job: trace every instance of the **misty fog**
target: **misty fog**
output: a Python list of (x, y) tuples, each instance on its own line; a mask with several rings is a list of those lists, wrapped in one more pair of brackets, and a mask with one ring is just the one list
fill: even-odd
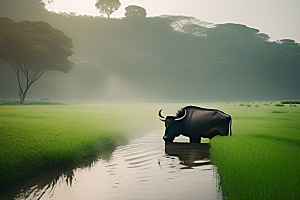
[[(258, 30), (239, 24), (213, 24), (190, 17), (180, 16), (166, 16), (148, 17), (144, 19), (107, 19), (103, 17), (81, 16), (63, 13), (57, 14), (31, 5), (30, 9), (24, 9), (25, 5), (14, 5), (15, 1), (6, 4), (6, 8), (0, 5), (0, 17), (7, 17), (17, 21), (27, 20), (47, 22), (57, 29), (62, 30), (65, 34), (73, 39), (74, 54), (68, 59), (74, 63), (73, 69), (68, 73), (64, 73), (52, 71), (45, 73), (29, 90), (26, 99), (68, 99), (138, 101), (189, 101), (200, 102), (285, 100), (300, 99), (299, 89), (300, 83), (300, 46), (292, 40), (283, 40), (276, 42), (270, 42), (268, 36)], [(15, 73), (9, 65), (0, 62), (0, 100), (7, 99), (13, 99), (18, 100), (18, 85)]]

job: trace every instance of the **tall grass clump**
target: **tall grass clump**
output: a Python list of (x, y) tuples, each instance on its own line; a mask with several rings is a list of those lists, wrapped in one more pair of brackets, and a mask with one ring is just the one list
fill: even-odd
[(37, 101), (37, 102), (25, 104), (28, 105), (68, 105), (68, 104), (63, 102), (59, 102), (45, 101)]
[(300, 101), (298, 100), (294, 100), (292, 101), (282, 101), (279, 103), (284, 104), (300, 104)]
[(256, 199), (300, 199), (300, 173), (299, 169), (300, 157), (300, 136), (299, 132), (300, 128), (300, 113), (298, 108), (282, 108), (285, 113), (292, 109), (294, 112), (287, 114), (273, 115), (269, 107), (258, 107), (259, 110), (255, 109), (248, 110), (246, 114), (240, 110), (229, 108), (226, 112), (231, 114), (233, 121), (233, 136), (229, 137), (215, 137), (210, 141), (211, 147), (211, 158), (212, 162), (217, 168), (217, 172), (221, 180), (221, 187), (228, 199), (236, 199), (238, 200), (247, 199), (251, 200)]
[(98, 158), (105, 149), (113, 149), (117, 146), (126, 142), (126, 133), (136, 126), (142, 124), (140, 119), (144, 118), (149, 119), (142, 112), (132, 107), (105, 104), (103, 105), (12, 105), (0, 106), (0, 191), (36, 176), (49, 170), (58, 169), (73, 166), (80, 166), (86, 163), (87, 160), (94, 160)]
[(18, 102), (4, 102), (0, 104), (0, 106), (5, 105), (20, 105), (20, 103)]
[(272, 110), (271, 113), (287, 113), (287, 111), (282, 111), (276, 110)]

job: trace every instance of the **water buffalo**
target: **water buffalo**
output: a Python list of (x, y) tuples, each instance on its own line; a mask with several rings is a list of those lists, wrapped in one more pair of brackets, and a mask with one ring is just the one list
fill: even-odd
[(181, 134), (190, 138), (190, 143), (197, 143), (201, 142), (201, 137), (210, 139), (217, 135), (226, 136), (230, 134), (231, 136), (231, 122), (232, 124), (231, 116), (219, 110), (215, 109), (209, 109), (193, 106), (187, 106), (178, 111), (177, 116), (171, 116), (163, 117), (161, 113), (162, 109), (158, 113), (160, 120), (165, 122), (165, 128), (166, 126), (165, 134), (162, 138), (167, 142), (173, 142), (174, 138), (179, 136)]

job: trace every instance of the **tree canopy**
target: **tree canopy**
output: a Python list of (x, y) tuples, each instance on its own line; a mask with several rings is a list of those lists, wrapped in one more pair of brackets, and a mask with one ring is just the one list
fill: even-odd
[(128, 17), (146, 17), (147, 13), (145, 9), (142, 7), (134, 5), (130, 5), (126, 7), (125, 10), (126, 11), (125, 16)]
[(121, 5), (122, 4), (118, 1), (120, 0), (97, 0), (97, 1), (95, 5), (95, 7), (100, 11), (98, 12), (105, 13), (109, 16), (107, 17), (110, 18), (110, 15), (117, 10), (118, 10)]
[[(73, 63), (68, 60), (68, 57), (72, 55), (73, 53), (71, 49), (73, 46), (72, 39), (66, 36), (62, 31), (55, 29), (48, 23), (40, 21), (34, 22), (30, 21), (14, 22), (12, 19), (0, 17), (0, 24), (1, 28), (0, 33), (0, 58), (4, 63), (8, 63), (14, 70), (17, 76), (19, 84), (19, 90), (20, 102), (23, 103), (27, 92), (30, 86), (35, 82), (47, 71), (51, 70), (60, 71), (65, 73), (70, 71)], [(26, 76), (26, 84), (22, 88), (22, 83), (20, 73)]]
[[(30, 97), (40, 98), (37, 96), (44, 95), (48, 98), (75, 98), (80, 99), (84, 96), (88, 98), (116, 98), (167, 99), (171, 100), (182, 99), (200, 101), (223, 101), (268, 100), (299, 99), (300, 75), (300, 43), (292, 40), (271, 41), (269, 36), (256, 29), (240, 24), (215, 24), (201, 21), (192, 17), (166, 15), (154, 17), (147, 17), (147, 20), (128, 20), (128, 18), (108, 20), (104, 17), (76, 15), (66, 13), (42, 12), (24, 10), (27, 1), (17, 0), (1, 0), (0, 4), (18, 1), (18, 5), (8, 8), (0, 5), (0, 15), (12, 18), (16, 21), (25, 19), (46, 21), (74, 39), (74, 53), (72, 60), (76, 66), (67, 77), (60, 73), (49, 73), (46, 78), (39, 80), (39, 85), (33, 88)], [(14, 98), (11, 88), (16, 87), (13, 81), (13, 70), (6, 67), (0, 67), (0, 92), (2, 97), (9, 98)], [(42, 88), (46, 88), (47, 92)]]

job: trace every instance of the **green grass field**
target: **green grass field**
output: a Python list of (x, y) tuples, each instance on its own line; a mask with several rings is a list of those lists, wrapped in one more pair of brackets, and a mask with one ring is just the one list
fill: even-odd
[[(155, 114), (150, 112), (145, 111), (145, 106), (108, 104), (88, 104), (84, 105), (0, 105), (0, 190), (17, 184), (50, 170), (73, 166), (78, 166), (87, 164), (101, 156), (101, 150), (114, 148), (118, 145), (122, 144), (127, 140), (127, 136), (136, 132), (136, 127), (146, 126), (157, 120)], [(143, 124), (147, 119), (149, 123)]]
[[(114, 149), (117, 145), (121, 144), (128, 138), (134, 137), (147, 131), (157, 129), (164, 131), (164, 124), (158, 120), (157, 113), (159, 109), (163, 108), (163, 115), (174, 115), (179, 108), (186, 106), (182, 104), (92, 104), (54, 105), (41, 105), (37, 103), (33, 105), (0, 105), (0, 190), (26, 180), (53, 169), (85, 165), (101, 156), (102, 149)], [(220, 109), (231, 115), (233, 120), (232, 129), (233, 133), (232, 137), (215, 137), (210, 142), (212, 147), (211, 156), (221, 180), (224, 193), (231, 199), (300, 199), (300, 174), (298, 170), (300, 161), (300, 107), (286, 105), (276, 107), (276, 103), (256, 102), (225, 104), (221, 103), (207, 104), (192, 103), (187, 105), (195, 105), (203, 107)]]
[(233, 126), (232, 124), (233, 133), (232, 137), (215, 137), (210, 142), (212, 147), (211, 154), (212, 162), (216, 165), (218, 174), (220, 176), (222, 185), (229, 199), (247, 199), (251, 200), (258, 199), (300, 199), (300, 173), (299, 169), (300, 163), (300, 108), (287, 105), (283, 107), (276, 107), (275, 104), (264, 105), (264, 103), (255, 103), (260, 107), (253, 107), (239, 106), (239, 104), (227, 105), (223, 107), (223, 110), (231, 115), (233, 120)]

